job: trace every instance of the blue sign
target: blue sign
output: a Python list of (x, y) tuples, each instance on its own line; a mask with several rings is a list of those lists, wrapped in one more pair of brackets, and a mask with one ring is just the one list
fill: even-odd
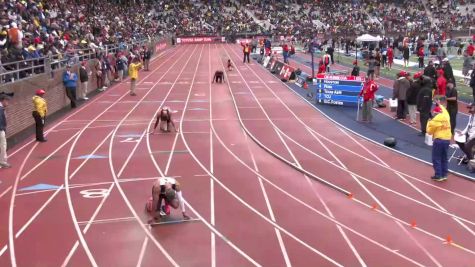
[(362, 88), (363, 84), (363, 80), (359, 77), (344, 76), (334, 75), (324, 75), (317, 76), (316, 85), (316, 102), (320, 104), (324, 104), (346, 106), (356, 106), (358, 103), (358, 98)]

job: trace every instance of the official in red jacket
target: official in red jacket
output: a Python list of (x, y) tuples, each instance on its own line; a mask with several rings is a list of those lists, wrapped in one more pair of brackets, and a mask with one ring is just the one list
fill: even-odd
[(371, 76), (367, 76), (367, 80), (362, 89), (359, 95), (361, 97), (363, 97), (362, 116), (362, 121), (364, 122), (371, 123), (372, 121), (372, 113), (373, 103), (375, 98), (375, 94), (378, 89), (377, 85), (374, 81)]

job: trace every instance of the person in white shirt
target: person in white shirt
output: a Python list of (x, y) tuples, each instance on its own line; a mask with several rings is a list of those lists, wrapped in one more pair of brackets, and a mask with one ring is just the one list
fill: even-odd
[(470, 117), (469, 118), (468, 123), (464, 130), (461, 131), (457, 130), (454, 138), (460, 149), (464, 152), (465, 156), (462, 163), (467, 163), (474, 158), (475, 150), (475, 102), (469, 108)]

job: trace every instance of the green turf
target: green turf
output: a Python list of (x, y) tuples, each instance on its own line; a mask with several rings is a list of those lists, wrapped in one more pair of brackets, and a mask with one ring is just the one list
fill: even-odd
[[(473, 102), (472, 89), (464, 84), (459, 80), (462, 78), (457, 78), (457, 89), (459, 93), (459, 99), (466, 102)], [(382, 77), (392, 79), (396, 79), (396, 75), (402, 68), (402, 66), (396, 65), (394, 69), (388, 70), (382, 67), (380, 73)], [(339, 64), (350, 67), (352, 67), (352, 64), (355, 58), (353, 57), (346, 56), (340, 53), (338, 57), (338, 52), (335, 59), (339, 60)], [(450, 60), (453, 69), (462, 70), (463, 59), (454, 58)], [(420, 69), (416, 67), (411, 67), (407, 69), (413, 74), (418, 71), (420, 71)], [(366, 71), (367, 67), (361, 63), (360, 66), (361, 70)], [(417, 57), (413, 57), (409, 60), (412, 61), (417, 62)]]

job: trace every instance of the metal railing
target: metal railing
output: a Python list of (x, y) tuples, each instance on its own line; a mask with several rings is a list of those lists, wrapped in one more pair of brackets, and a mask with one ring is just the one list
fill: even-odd
[(131, 47), (138, 45), (143, 45), (151, 41), (148, 39), (141, 39), (143, 40), (134, 41), (127, 43), (121, 43), (109, 45), (105, 45), (101, 47), (93, 48), (75, 49), (71, 51), (67, 51), (63, 53), (50, 56), (45, 56), (37, 58), (32, 58), (18, 61), (2, 63), (0, 66), (0, 84), (15, 82), (19, 80), (26, 79), (44, 73), (50, 73), (54, 70), (63, 68), (67, 65), (72, 65), (80, 63), (81, 61), (93, 59), (104, 53), (117, 53), (115, 52), (126, 50)]

